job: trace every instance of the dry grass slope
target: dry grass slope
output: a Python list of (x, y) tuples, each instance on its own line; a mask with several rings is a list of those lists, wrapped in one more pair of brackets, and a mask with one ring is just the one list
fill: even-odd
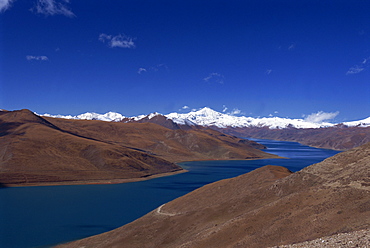
[(106, 233), (64, 245), (59, 247), (200, 247), (264, 247), (285, 245), (302, 242), (336, 234), (370, 229), (370, 143), (334, 156), (320, 163), (312, 165), (300, 171), (293, 174), (283, 167), (267, 166), (238, 177), (217, 182), (203, 187), (164, 205), (130, 224)]
[(28, 185), (43, 183), (73, 182), (78, 181), (86, 183), (102, 180), (127, 179), (134, 177), (139, 178), (155, 174), (181, 170), (177, 165), (165, 160), (151, 155), (145, 152), (131, 149), (100, 140), (83, 137), (64, 130), (26, 110), (0, 113), (0, 121), (3, 134), (0, 138), (0, 182), (9, 185), (19, 184)]
[(309, 129), (298, 129), (294, 128), (280, 129), (270, 129), (266, 127), (259, 128), (255, 127), (249, 128), (228, 128), (224, 129), (214, 128), (217, 130), (231, 135), (235, 135), (241, 137), (250, 137), (264, 139), (268, 139), (298, 142), (310, 146), (338, 150), (348, 150), (353, 148), (370, 142), (370, 127), (353, 127), (337, 126), (337, 127)]
[(175, 173), (183, 170), (173, 162), (194, 160), (263, 158), (273, 156), (252, 147), (256, 144), (211, 130), (173, 130), (151, 123), (123, 123), (96, 121), (71, 120), (40, 117), (28, 110), (18, 111), (0, 111), (0, 183), (7, 185), (36, 185), (59, 184), (92, 183), (115, 183), (135, 179), (142, 179), (166, 173)]

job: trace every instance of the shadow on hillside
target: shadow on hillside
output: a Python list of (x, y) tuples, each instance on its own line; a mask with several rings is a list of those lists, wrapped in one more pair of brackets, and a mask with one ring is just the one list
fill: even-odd
[(1, 183), (0, 184), (0, 189), (3, 188), (7, 188), (7, 186), (5, 184)]

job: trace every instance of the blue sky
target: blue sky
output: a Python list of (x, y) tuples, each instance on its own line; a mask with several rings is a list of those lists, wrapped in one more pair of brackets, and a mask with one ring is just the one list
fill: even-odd
[(124, 1), (102, 0), (0, 0), (0, 108), (11, 110), (27, 108), (40, 113), (77, 115), (88, 111), (102, 113), (113, 111), (129, 116), (151, 113), (155, 111), (165, 114), (176, 111), (187, 111), (207, 106), (219, 111), (229, 112), (234, 110), (248, 116), (275, 116), (297, 118), (321, 111), (328, 113), (339, 112), (334, 121), (358, 120), (370, 116), (370, 3), (366, 0), (331, 1), (235, 0), (128, 0)]

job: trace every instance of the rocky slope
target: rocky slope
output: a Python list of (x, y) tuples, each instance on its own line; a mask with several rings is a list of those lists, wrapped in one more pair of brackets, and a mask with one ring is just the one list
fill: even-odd
[(271, 166), (266, 166), (241, 176), (209, 184), (173, 201), (163, 205), (134, 222), (112, 231), (68, 244), (59, 247), (215, 247), (265, 247), (297, 243), (339, 233), (353, 232), (370, 228), (370, 142), (360, 147), (336, 155), (293, 174), (283, 167)]
[(197, 130), (191, 131), (173, 130), (150, 123), (138, 124), (127, 124), (115, 122), (72, 120), (39, 117), (27, 109), (18, 111), (0, 111), (0, 185), (26, 185), (64, 183), (80, 183), (119, 182), (130, 179), (141, 179), (160, 174), (172, 172), (178, 172), (183, 170), (173, 162), (206, 159), (244, 159), (268, 157), (272, 156), (252, 147), (262, 148), (258, 144), (227, 135), (211, 130)]
[(355, 231), (347, 233), (341, 233), (329, 236), (323, 237), (317, 239), (289, 245), (283, 245), (272, 247), (275, 248), (308, 248), (306, 247), (313, 248), (348, 248), (361, 247), (365, 248), (370, 247), (370, 229), (364, 229), (366, 230)]

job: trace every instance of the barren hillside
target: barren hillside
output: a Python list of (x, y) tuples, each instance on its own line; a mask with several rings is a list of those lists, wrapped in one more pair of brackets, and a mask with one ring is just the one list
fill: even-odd
[(271, 166), (266, 166), (235, 178), (224, 180), (207, 185), (164, 205), (133, 222), (115, 230), (102, 234), (61, 246), (60, 247), (211, 247), (264, 247), (296, 243), (336, 234), (366, 229), (370, 227), (370, 142), (360, 147), (341, 153), (293, 174), (283, 167)]
[(295, 128), (277, 129), (271, 129), (267, 127), (234, 128), (213, 128), (216, 130), (231, 135), (235, 135), (239, 137), (246, 137), (262, 139), (267, 139), (298, 142), (310, 146), (338, 150), (347, 150), (370, 142), (370, 127), (349, 127), (342, 125), (337, 125), (339, 126), (324, 128), (315, 128), (299, 129)]
[(35, 185), (58, 184), (93, 183), (116, 183), (134, 179), (139, 180), (168, 173), (177, 173), (183, 170), (173, 162), (196, 160), (225, 159), (245, 159), (271, 157), (277, 157), (266, 153), (252, 147), (264, 148), (256, 143), (223, 134), (213, 130), (173, 130), (151, 123), (135, 123), (129, 124), (112, 122), (96, 121), (70, 120), (40, 117), (28, 110), (18, 111), (0, 111), (0, 183), (4, 185)]

